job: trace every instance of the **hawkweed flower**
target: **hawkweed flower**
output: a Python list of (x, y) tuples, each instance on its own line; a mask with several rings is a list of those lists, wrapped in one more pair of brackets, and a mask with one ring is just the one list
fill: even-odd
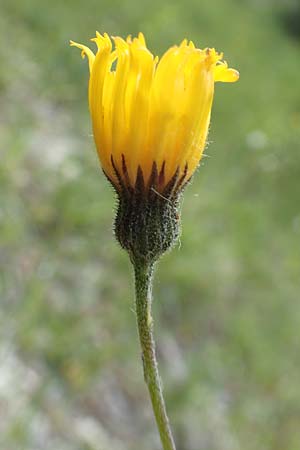
[(212, 48), (199, 49), (185, 39), (179, 46), (173, 46), (159, 59), (148, 50), (142, 33), (136, 38), (129, 37), (125, 40), (119, 37), (110, 38), (107, 34), (102, 35), (97, 32), (93, 40), (97, 48), (96, 54), (86, 46), (71, 41), (71, 45), (81, 49), (83, 57), (88, 56), (90, 74), (88, 96), (94, 138), (103, 171), (117, 192), (119, 202), (115, 223), (115, 234), (122, 247), (127, 250), (135, 270), (137, 320), (142, 351), (145, 379), (148, 386), (164, 450), (174, 450), (175, 446), (167, 418), (157, 367), (152, 329), (151, 308), (151, 292), (153, 267), (158, 258), (176, 242), (180, 231), (180, 196), (199, 164), (207, 140), (215, 82), (235, 82), (239, 76), (237, 71), (228, 67), (227, 63), (222, 60), (223, 55)]

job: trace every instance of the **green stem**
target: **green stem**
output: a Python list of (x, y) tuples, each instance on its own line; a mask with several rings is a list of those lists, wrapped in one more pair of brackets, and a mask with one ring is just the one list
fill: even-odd
[(136, 312), (140, 343), (142, 351), (142, 356), (144, 372), (144, 378), (148, 388), (157, 425), (164, 450), (176, 450), (167, 415), (162, 390), (155, 351), (155, 344), (153, 336), (153, 323), (151, 313), (153, 265), (143, 263), (135, 262), (134, 265), (136, 298)]

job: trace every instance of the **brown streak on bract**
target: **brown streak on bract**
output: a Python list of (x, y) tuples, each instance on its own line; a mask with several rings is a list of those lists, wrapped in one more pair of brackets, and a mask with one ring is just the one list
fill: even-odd
[(117, 190), (125, 190), (125, 187), (122, 179), (118, 170), (116, 166), (112, 154), (111, 157), (111, 163), (114, 170), (115, 175), (116, 175), (119, 184), (120, 185), (115, 187), (120, 189)]
[(147, 186), (148, 189), (151, 189), (152, 187), (156, 188), (157, 184), (158, 173), (157, 169), (157, 165), (155, 161), (154, 161), (152, 165), (152, 169), (151, 172)]
[(122, 154), (122, 170), (125, 180), (125, 185), (126, 185), (128, 189), (130, 189), (131, 185), (129, 176), (126, 164), (126, 162), (124, 154)]
[(140, 165), (138, 167), (136, 181), (135, 185), (135, 189), (139, 194), (143, 195), (145, 192), (145, 186), (143, 173), (141, 168)]
[(180, 188), (181, 192), (182, 192), (191, 181), (192, 180), (192, 176), (190, 176), (181, 186)]
[(174, 174), (168, 183), (163, 191), (163, 195), (168, 198), (172, 197), (172, 196), (174, 192), (174, 187), (176, 186), (179, 174), (179, 166), (178, 166)]
[(158, 186), (159, 188), (163, 188), (165, 181), (165, 160), (164, 160), (160, 171), (158, 177)]
[(187, 174), (188, 168), (188, 163), (186, 162), (183, 173), (178, 182), (175, 189), (177, 192), (180, 189), (182, 189), (183, 182)]

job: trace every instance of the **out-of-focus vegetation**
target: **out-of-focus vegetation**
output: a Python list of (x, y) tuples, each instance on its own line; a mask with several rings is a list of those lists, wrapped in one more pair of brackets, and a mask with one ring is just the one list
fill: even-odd
[(7, 450), (159, 450), (160, 446), (143, 380), (134, 318), (131, 272), (127, 256), (117, 246), (111, 232), (115, 196), (100, 171), (91, 133), (86, 96), (88, 69), (77, 51), (68, 47), (69, 38), (86, 43), (97, 29), (116, 36), (145, 32), (150, 48), (158, 54), (187, 36), (199, 46), (215, 46), (242, 75), (236, 85), (217, 85), (211, 129), (205, 158), (191, 186), (184, 192), (182, 244), (162, 259), (156, 276), (154, 308), (159, 357), (169, 412), (179, 450), (300, 450), (300, 245), (300, 83), (300, 9), (298, 1), (252, 0), (124, 1), (2, 0), (0, 7), (0, 185), (0, 268), (1, 309), (0, 322), (0, 449)]

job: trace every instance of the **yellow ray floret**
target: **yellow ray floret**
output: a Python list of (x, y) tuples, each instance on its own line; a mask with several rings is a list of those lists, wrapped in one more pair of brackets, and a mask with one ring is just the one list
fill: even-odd
[(159, 59), (148, 50), (142, 32), (135, 39), (130, 36), (125, 40), (119, 37), (110, 38), (107, 34), (101, 35), (98, 31), (92, 41), (96, 43), (97, 49), (96, 55), (86, 46), (71, 41), (71, 45), (80, 48), (83, 55), (88, 57), (90, 73), (89, 90), (89, 104), (95, 141), (101, 163), (106, 174), (117, 187), (122, 182), (135, 186), (138, 170), (141, 169), (145, 183), (149, 181), (154, 166), (161, 173), (160, 182), (162, 191), (175, 174), (181, 179), (182, 184), (190, 178), (199, 164), (207, 138), (215, 82), (236, 82), (240, 76), (237, 71), (228, 67), (227, 63), (221, 60), (223, 56), (214, 49), (197, 49), (193, 43), (184, 39), (179, 46), (173, 46)]

